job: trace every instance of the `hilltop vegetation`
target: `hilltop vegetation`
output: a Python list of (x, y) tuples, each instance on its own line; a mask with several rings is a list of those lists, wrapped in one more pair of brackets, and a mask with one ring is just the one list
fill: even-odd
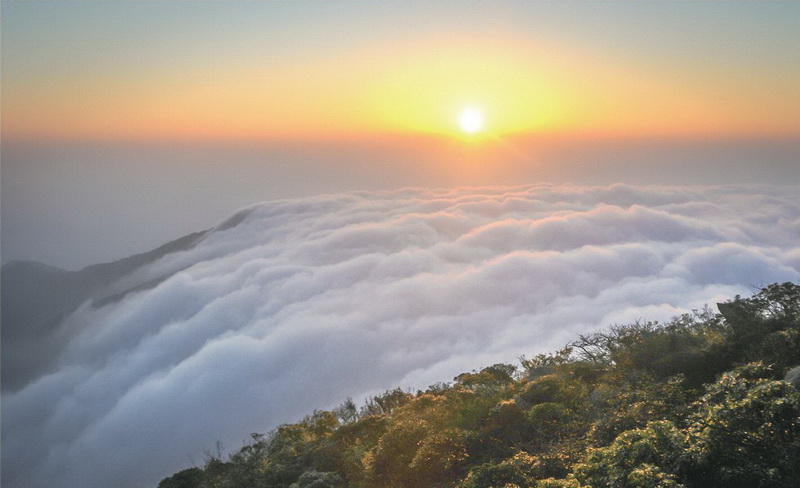
[(210, 455), (203, 466), (187, 469), (161, 481), (158, 488), (434, 488), (681, 488), (795, 488), (800, 477), (800, 369), (800, 286), (790, 283), (772, 284), (749, 298), (737, 297), (719, 306), (720, 315), (706, 309), (677, 317), (666, 323), (639, 322), (581, 336), (558, 352), (520, 359), (520, 365), (499, 364), (457, 376), (453, 381), (413, 393), (395, 389), (368, 400), (360, 409), (349, 399), (333, 411), (316, 411), (298, 423), (283, 425), (267, 435), (255, 434), (244, 448), (228, 456)]

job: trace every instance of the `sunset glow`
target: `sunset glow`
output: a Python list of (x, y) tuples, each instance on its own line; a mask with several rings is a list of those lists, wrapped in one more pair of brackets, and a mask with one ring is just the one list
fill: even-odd
[[(523, 31), (504, 27), (522, 18), (535, 23), (539, 7), (521, 8), (519, 13), (492, 11), (493, 23), (469, 17), (464, 26), (445, 33), (433, 31), (436, 19), (459, 13), (451, 7), (429, 8), (429, 26), (414, 15), (403, 16), (378, 5), (364, 10), (359, 21), (351, 19), (332, 6), (325, 15), (342, 18), (309, 38), (299, 35), (303, 28), (302, 9), (282, 4), (273, 15), (266, 4), (247, 3), (221, 14), (223, 22), (192, 9), (192, 3), (166, 3), (162, 10), (125, 2), (105, 5), (93, 13), (107, 21), (88, 25), (79, 2), (59, 4), (59, 14), (74, 20), (72, 24), (59, 23), (57, 12), (46, 12), (42, 4), (9, 4), (5, 9), (3, 89), (3, 132), (5, 138), (42, 139), (248, 140), (358, 138), (384, 134), (430, 134), (447, 137), (473, 132), (453, 125), (453, 115), (462, 113), (465, 100), (477, 100), (492, 117), (492, 134), (547, 134), (628, 137), (784, 136), (796, 134), (800, 102), (795, 88), (800, 82), (786, 37), (778, 29), (772, 38), (761, 38), (769, 57), (758, 56), (759, 76), (738, 68), (726, 43), (718, 41), (735, 33), (710, 31), (704, 53), (682, 48), (687, 39), (661, 48), (638, 32), (624, 46), (602, 32), (585, 32), (604, 42), (581, 42), (568, 36), (574, 30), (583, 31), (573, 16), (554, 7), (552, 29)], [(145, 19), (154, 31), (138, 40), (135, 24), (123, 21), (128, 15)], [(115, 29), (114, 44), (99, 52), (91, 41), (108, 34)], [(191, 27), (207, 31), (207, 35), (193, 37), (194, 45), (176, 41)], [(162, 31), (160, 16), (166, 21), (184, 16), (187, 20)], [(275, 45), (275, 29), (293, 42)], [(28, 27), (11, 20), (26, 16), (36, 20)], [(392, 25), (373, 38), (374, 25)], [(42, 44), (36, 37), (44, 32), (53, 41)], [(16, 56), (28, 49), (38, 53), (32, 57)]]

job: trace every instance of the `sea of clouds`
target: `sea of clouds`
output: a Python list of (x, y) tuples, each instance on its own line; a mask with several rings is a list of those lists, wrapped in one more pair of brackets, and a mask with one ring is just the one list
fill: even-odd
[(87, 302), (65, 320), (63, 345), (56, 370), (3, 397), (2, 465), (4, 486), (11, 488), (85, 488), (154, 486), (162, 477), (203, 461), (203, 452), (219, 441), (235, 451), (250, 432), (265, 432), (281, 423), (297, 420), (317, 408), (331, 408), (351, 396), (358, 400), (393, 387), (421, 388), (473, 369), (557, 349), (580, 333), (639, 319), (660, 320), (742, 294), (772, 282), (800, 281), (800, 195), (797, 187), (533, 186), (349, 193), (264, 203), (242, 210), (189, 250), (169, 254), (123, 278), (116, 286), (120, 291), (158, 277), (158, 284), (109, 302)]

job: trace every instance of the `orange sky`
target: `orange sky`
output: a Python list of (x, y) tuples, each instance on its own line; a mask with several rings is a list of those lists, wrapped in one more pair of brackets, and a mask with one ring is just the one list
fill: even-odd
[[(800, 66), (794, 56), (774, 52), (774, 46), (784, 46), (796, 32), (787, 27), (770, 35), (730, 29), (707, 33), (670, 32), (674, 46), (665, 52), (661, 40), (642, 37), (641, 45), (617, 46), (602, 32), (586, 34), (566, 21), (558, 30), (537, 28), (532, 14), (530, 31), (514, 22), (514, 11), (482, 23), (471, 16), (461, 24), (440, 29), (420, 27), (393, 12), (377, 11), (360, 20), (343, 15), (314, 26), (292, 12), (278, 12), (290, 26), (284, 32), (248, 31), (259, 22), (235, 16), (217, 25), (193, 11), (197, 31), (180, 31), (181, 9), (172, 2), (163, 14), (166, 36), (125, 24), (125, 7), (146, 18), (159, 15), (157, 3), (144, 12), (127, 3), (81, 14), (80, 4), (71, 5), (72, 27), (57, 25), (37, 45), (34, 33), (48, 26), (44, 11), (12, 2), (4, 11), (3, 68), (3, 137), (10, 139), (291, 139), (360, 138), (384, 134), (432, 134), (463, 139), (457, 117), (465, 107), (478, 107), (485, 116), (485, 131), (473, 139), (524, 133), (626, 137), (693, 136), (752, 137), (798, 135), (800, 124)], [(762, 42), (765, 53), (723, 50), (747, 42)], [(108, 30), (80, 26), (94, 16), (107, 16)], [(256, 16), (273, 13), (264, 6), (236, 5)], [(352, 39), (325, 42), (325, 35), (341, 36), (352, 30)], [(112, 38), (114, 22), (122, 31), (120, 39)], [(446, 20), (451, 11), (428, 13)], [(286, 44), (283, 50), (268, 47), (275, 42)], [(324, 31), (314, 42), (314, 28)], [(709, 50), (706, 60), (695, 51)], [(404, 28), (389, 27), (397, 19)]]

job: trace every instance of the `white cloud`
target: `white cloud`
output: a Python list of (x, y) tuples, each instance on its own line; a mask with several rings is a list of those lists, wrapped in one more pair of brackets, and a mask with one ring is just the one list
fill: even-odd
[(662, 319), (776, 281), (800, 281), (800, 199), (796, 188), (576, 186), (543, 185), (340, 194), (260, 204), (241, 211), (190, 250), (170, 254), (120, 280), (108, 293), (115, 293), (159, 277), (166, 278), (150, 289), (135, 291), (96, 308), (87, 302), (63, 324), (64, 344), (56, 370), (3, 397), (3, 483), (10, 487), (66, 487), (143, 486), (181, 469), (220, 439), (233, 448), (252, 431), (264, 431), (318, 409), (393, 387), (422, 387), (474, 368), (558, 348), (581, 331), (640, 318)]

